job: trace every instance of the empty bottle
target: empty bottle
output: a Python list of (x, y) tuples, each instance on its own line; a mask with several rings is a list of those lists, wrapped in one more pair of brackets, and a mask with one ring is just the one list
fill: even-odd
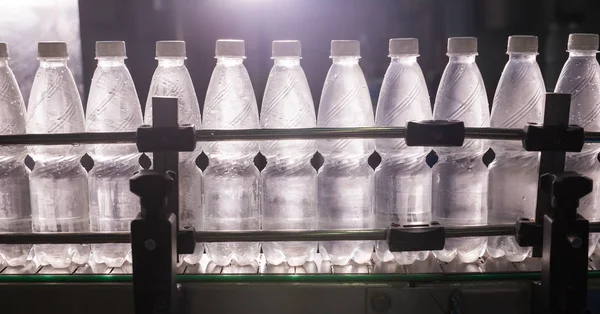
[[(487, 221), (487, 192), (488, 170), (482, 161), (482, 156), (488, 149), (484, 140), (465, 140), (462, 147), (440, 147), (435, 149), (440, 158), (433, 168), (432, 211), (434, 220), (448, 226), (484, 225)], [(484, 84), (475, 60), (477, 53), (477, 39), (470, 37), (448, 38), (448, 50), (449, 62), (445, 69), (438, 89), (433, 112), (434, 120), (460, 120), (468, 127), (489, 127), (489, 108)], [(469, 263), (478, 259), (485, 251), (487, 238), (472, 238), (447, 239), (444, 250), (433, 252), (440, 261), (448, 262), (455, 258), (457, 254), (462, 262)]]
[[(382, 156), (382, 162), (375, 171), (375, 228), (387, 228), (392, 223), (406, 224), (431, 222), (431, 188), (432, 174), (431, 169), (425, 162), (425, 158), (431, 149), (422, 147), (408, 147), (403, 139), (376, 139), (377, 152)], [(409, 120), (432, 120), (431, 104), (425, 80), (417, 59), (419, 52), (417, 38), (402, 38), (400, 39), (391, 39), (389, 43), (389, 54), (391, 61), (383, 80), (375, 117), (376, 126), (384, 127), (404, 127)], [(390, 253), (386, 241), (377, 241), (376, 254), (380, 260), (387, 261), (395, 259), (397, 263), (405, 265), (428, 258), (429, 252), (414, 252)]]
[[(88, 205), (88, 182), (87, 173), (79, 162), (86, 150), (85, 145), (54, 145), (50, 146), (30, 146), (30, 155), (36, 163), (30, 177), (30, 186), (32, 213), (33, 232), (90, 232), (90, 223)], [(35, 76), (28, 105), (26, 129), (29, 134), (72, 133), (85, 132), (85, 121), (81, 99), (72, 75), (67, 66), (68, 54), (66, 42), (39, 42), (38, 47), (38, 55), (40, 66)], [(87, 263), (91, 246), (79, 244), (41, 244), (33, 246), (36, 263), (43, 265), (50, 265), (56, 268), (63, 268), (69, 266), (71, 262), (78, 264)]]
[[(201, 130), (201, 115), (198, 101), (190, 75), (184, 62), (186, 58), (186, 49), (184, 41), (157, 41), (156, 46), (156, 58), (159, 64), (153, 75), (145, 109), (145, 124), (152, 125), (152, 97), (157, 96), (178, 97), (178, 124), (193, 124), (196, 130)], [(179, 206), (179, 221), (181, 227), (193, 227), (197, 230), (202, 230), (202, 173), (196, 164), (196, 159), (201, 153), (201, 146), (199, 142), (193, 152), (180, 152), (178, 168)], [(204, 251), (204, 245), (197, 243), (194, 254), (185, 255), (182, 259), (189, 264), (197, 264)]]
[[(324, 158), (324, 163), (318, 173), (318, 208), (320, 229), (365, 229), (372, 228), (374, 224), (373, 209), (374, 172), (368, 163), (368, 158), (374, 151), (375, 141), (371, 139), (331, 139), (318, 141), (318, 149)], [(317, 123), (318, 127), (374, 127), (373, 107), (364, 75), (358, 63), (360, 58), (360, 42), (352, 40), (333, 40), (331, 44), (331, 56), (333, 63), (328, 72), (321, 97)], [(352, 259), (357, 263), (365, 263), (371, 260), (374, 246), (373, 241), (332, 241), (330, 242), (320, 242), (320, 252), (324, 259), (328, 259), (335, 265), (345, 265)]]
[[(141, 169), (138, 160), (140, 155), (135, 144), (98, 144), (89, 146), (89, 155), (94, 161), (94, 165), (88, 176), (91, 232), (129, 231), (131, 222), (140, 211), (140, 202), (138, 197), (129, 191), (129, 180), (134, 172)], [(86, 132), (118, 132), (135, 131), (142, 123), (142, 115), (140, 105), (132, 78), (125, 64), (126, 54), (125, 43), (121, 41), (114, 42), (96, 42), (96, 57), (98, 64), (93, 76), (86, 111)], [(104, 263), (110, 267), (120, 267), (127, 261), (131, 262), (131, 244), (97, 244), (92, 246), (92, 257), (96, 263)]]
[[(313, 139), (299, 141), (290, 140), (286, 141), (260, 141), (260, 150), (267, 160), (267, 164), (261, 175), (260, 188), (263, 230), (313, 230), (317, 228), (317, 174), (310, 161), (316, 150), (316, 143)], [(299, 41), (274, 41), (272, 47), (274, 65), (270, 73), (265, 90), (260, 121), (261, 128), (307, 128), (316, 126), (316, 118), (313, 101), (305, 74), (300, 65), (301, 46)], [(271, 242), (262, 244), (267, 263), (277, 265), (285, 261), (292, 266), (298, 266), (313, 260), (317, 246), (316, 242)]]
[[(570, 119), (569, 123), (581, 126), (587, 131), (596, 132), (600, 131), (600, 69), (596, 56), (599, 45), (598, 34), (570, 34), (568, 41), (568, 47), (569, 57), (562, 70), (555, 89), (556, 93), (571, 93)], [(597, 144), (586, 143), (580, 153), (566, 153), (565, 170), (577, 172), (592, 179), (594, 183), (593, 191), (580, 200), (578, 210), (579, 214), (592, 221), (600, 221), (600, 165), (598, 161), (598, 155), (600, 148)], [(600, 233), (592, 233), (589, 239), (589, 256), (593, 253), (600, 237)]]
[[(26, 146), (17, 145), (0, 147), (0, 232), (31, 232), (31, 212), (29, 182), (29, 170), (23, 162), (27, 153)], [(0, 135), (25, 134), (25, 105), (14, 75), (8, 64), (9, 57), (7, 44), (0, 41)], [(31, 250), (31, 245), (9, 245), (1, 244), (0, 249), (0, 265), (4, 262), (10, 266), (19, 266), (25, 264)]]
[[(214, 231), (228, 231), (259, 230), (259, 213), (258, 194), (259, 172), (252, 161), (260, 149), (256, 141), (241, 141), (210, 142), (205, 145), (205, 152), (209, 159), (209, 166), (205, 169), (203, 185), (204, 189), (205, 230)], [(252, 129), (260, 127), (256, 100), (249, 76), (243, 62), (245, 55), (244, 40), (217, 40), (216, 45), (216, 54), (217, 64), (213, 71), (208, 88), (204, 108), (204, 127), (208, 129)], [(207, 256), (215, 263), (222, 266), (234, 261), (241, 266), (250, 264), (258, 258), (260, 251), (260, 243), (246, 242), (231, 242), (227, 243), (206, 243)]]
[[(542, 123), (545, 98), (545, 85), (539, 66), (536, 61), (538, 46), (538, 39), (534, 36), (509, 36), (507, 52), (509, 60), (505, 67), (496, 90), (492, 108), (490, 123), (491, 127), (504, 128), (522, 128), (528, 123)], [(495, 159), (489, 166), (488, 191), (488, 224), (505, 224), (516, 223), (518, 218), (534, 218), (536, 203), (538, 182), (539, 152), (525, 152), (521, 142), (497, 140), (490, 143), (495, 153)], [(508, 260), (514, 262), (523, 261), (529, 253), (530, 247), (521, 247), (517, 244), (514, 236), (496, 236), (488, 238), (487, 249), (490, 257), (497, 258), (505, 255)]]

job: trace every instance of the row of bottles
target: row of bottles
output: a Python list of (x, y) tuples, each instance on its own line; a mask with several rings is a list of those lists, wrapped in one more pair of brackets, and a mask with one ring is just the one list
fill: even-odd
[[(513, 223), (517, 217), (534, 216), (539, 153), (525, 152), (517, 142), (469, 140), (460, 148), (435, 148), (440, 160), (431, 169), (424, 161), (431, 147), (407, 147), (403, 139), (332, 139), (328, 140), (207, 142), (192, 152), (180, 153), (179, 174), (181, 225), (203, 230), (301, 230), (387, 227), (391, 223), (417, 223), (435, 220), (449, 226), (478, 225), (489, 223)], [(242, 40), (219, 40), (216, 44), (217, 63), (209, 83), (204, 108), (203, 129), (225, 129), (402, 126), (409, 120), (440, 119), (463, 120), (468, 127), (520, 127), (529, 122), (542, 122), (545, 87), (536, 61), (537, 38), (533, 36), (510, 36), (508, 47), (509, 59), (497, 89), (490, 117), (484, 84), (476, 64), (477, 42), (475, 38), (449, 38), (448, 45), (449, 61), (439, 86), (433, 113), (422, 72), (417, 62), (419, 42), (415, 39), (390, 39), (391, 63), (385, 75), (375, 116), (359, 61), (360, 49), (359, 41), (331, 41), (332, 64), (326, 79), (316, 119), (308, 83), (301, 67), (299, 41), (273, 41), (274, 64), (267, 83), (260, 118), (251, 82), (243, 63), (245, 48)], [(144, 120), (132, 80), (124, 62), (126, 56), (124, 42), (97, 42), (96, 51), (98, 66), (93, 76), (86, 116), (66, 61), (69, 55), (63, 42), (39, 43), (40, 68), (36, 75), (27, 111), (9, 66), (7, 46), (0, 43), (2, 134), (134, 131), (141, 123), (152, 124), (152, 96), (178, 97), (179, 123), (201, 127), (200, 110), (189, 73), (185, 66), (185, 42), (167, 41), (156, 44), (158, 65), (152, 80)], [(137, 148), (131, 144), (99, 144), (91, 145), (31, 146), (28, 151), (36, 163), (31, 175), (22, 162), (28, 150), (21, 146), (1, 147), (0, 172), (0, 232), (77, 232), (128, 231), (130, 222), (139, 211), (139, 201), (129, 190), (128, 178), (139, 168)], [(595, 55), (598, 45), (598, 35), (572, 34), (569, 41), (570, 56), (557, 83), (557, 92), (572, 93), (571, 122), (594, 132), (600, 129), (597, 120), (600, 76)], [(434, 253), (440, 260), (449, 261), (458, 256), (463, 262), (474, 262), (487, 249), (492, 258), (504, 255), (515, 262), (526, 258), (529, 249), (520, 248), (511, 237), (449, 239), (444, 250)], [(219, 265), (252, 263), (260, 253), (260, 243), (199, 243), (195, 254), (183, 257), (190, 265), (198, 262), (205, 246), (208, 256)], [(278, 242), (261, 244), (268, 263), (299, 265), (313, 259), (318, 247), (315, 242)], [(339, 241), (320, 243), (319, 252), (334, 264), (365, 263), (371, 259), (374, 244), (370, 241)], [(88, 260), (90, 246), (74, 245), (35, 245), (33, 249), (37, 263), (59, 267)], [(600, 181), (596, 147), (587, 144), (582, 153), (569, 154), (566, 167)], [(94, 261), (116, 267), (131, 259), (129, 244), (93, 244)], [(428, 252), (389, 253), (384, 242), (375, 244), (378, 258), (406, 264), (427, 258)], [(0, 245), (0, 255), (10, 266), (25, 263), (30, 245)], [(581, 203), (581, 213), (589, 219), (598, 220), (597, 189)], [(309, 163), (317, 149), (326, 159), (318, 174)], [(366, 160), (376, 147), (383, 161), (374, 172)], [(209, 166), (203, 173), (194, 164), (202, 149), (209, 158)], [(87, 152), (94, 160), (94, 168), (87, 174), (78, 161)], [(254, 165), (253, 159), (260, 149), (268, 162), (261, 174)], [(491, 144), (497, 157), (487, 169), (481, 158)], [(590, 240), (592, 249), (599, 239)]]

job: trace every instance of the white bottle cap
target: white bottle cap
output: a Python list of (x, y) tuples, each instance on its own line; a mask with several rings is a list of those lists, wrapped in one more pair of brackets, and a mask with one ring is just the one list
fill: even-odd
[(447, 54), (477, 54), (477, 38), (473, 37), (452, 37), (448, 39), (447, 48)]
[(509, 36), (508, 40), (507, 49), (507, 53), (532, 53), (537, 54), (538, 50), (538, 37), (534, 36), (524, 35), (512, 35), (514, 36)]
[(8, 50), (8, 46), (6, 42), (0, 42), (0, 58), (8, 58), (9, 56)]
[(360, 56), (360, 42), (356, 40), (331, 40), (331, 57), (355, 56)]
[(414, 38), (395, 38), (389, 40), (389, 56), (406, 55), (419, 55), (419, 46), (418, 39)]
[(109, 57), (126, 57), (126, 47), (124, 41), (96, 41), (96, 58)]
[(38, 42), (38, 58), (68, 58), (68, 51), (66, 42)]
[(576, 50), (583, 51), (597, 51), (599, 47), (599, 36), (596, 34), (570, 34), (568, 40), (568, 51)]
[(278, 41), (273, 41), (272, 46), (272, 57), (301, 57), (301, 45), (300, 41), (296, 40), (276, 40)]
[(156, 58), (162, 57), (181, 58), (186, 58), (186, 48), (185, 41), (156, 41)]
[(221, 39), (216, 41), (215, 52), (215, 57), (245, 57), (245, 44), (244, 40), (226, 39)]

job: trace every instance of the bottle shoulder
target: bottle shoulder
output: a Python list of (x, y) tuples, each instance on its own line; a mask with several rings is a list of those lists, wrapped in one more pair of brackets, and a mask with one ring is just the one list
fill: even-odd
[(405, 126), (406, 122), (416, 120), (432, 120), (431, 104), (425, 80), (422, 72), (416, 61), (414, 64), (408, 65), (391, 63), (384, 77), (378, 101), (375, 120), (377, 126)]
[(334, 63), (329, 70), (323, 89), (320, 101), (317, 117), (317, 125), (321, 127), (367, 127), (374, 126), (374, 116), (372, 103), (367, 84), (363, 73), (358, 64), (348, 65), (342, 65)]
[(236, 129), (259, 128), (259, 121), (258, 108), (253, 88), (248, 73), (243, 65), (227, 66), (217, 64), (212, 74), (207, 91), (204, 106), (204, 114), (203, 127), (211, 129)]

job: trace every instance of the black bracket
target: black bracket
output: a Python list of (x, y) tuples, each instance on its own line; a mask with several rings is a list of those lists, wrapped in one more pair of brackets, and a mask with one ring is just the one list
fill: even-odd
[(530, 124), (524, 127), (524, 133), (525, 135), (522, 141), (523, 147), (528, 151), (551, 151), (574, 152), (580, 152), (584, 144), (584, 129), (576, 125), (566, 126), (550, 126), (535, 124)]
[(443, 249), (445, 242), (445, 230), (443, 226), (437, 222), (432, 222), (428, 224), (402, 225), (394, 223), (391, 224), (387, 232), (387, 242), (390, 252), (396, 252), (420, 251), (439, 250)]
[(426, 120), (422, 121), (411, 121), (407, 122), (406, 126), (405, 141), (408, 146), (419, 146), (438, 147), (442, 146), (447, 147), (458, 147), (462, 146), (465, 139), (465, 127), (463, 121), (430, 120)]
[(196, 148), (195, 131), (194, 126), (190, 124), (172, 127), (154, 127), (146, 125), (143, 125), (137, 129), (136, 138), (136, 143), (137, 147), (140, 152), (167, 152), (192, 151)]
[[(545, 105), (543, 127), (547, 128), (543, 131), (549, 133), (545, 135), (550, 135), (559, 133), (565, 135), (568, 129), (571, 95), (569, 94), (547, 93)], [(564, 171), (565, 161), (565, 150), (560, 146), (569, 144), (564, 144), (563, 138), (560, 138), (560, 143), (553, 138), (547, 139), (540, 139), (539, 136), (534, 138), (548, 144), (548, 148), (541, 144), (532, 143), (532, 134), (538, 135), (540, 129), (530, 128), (530, 132), (529, 139), (523, 140), (523, 144), (545, 148), (540, 154), (539, 177), (547, 173), (560, 173)], [(542, 224), (551, 207), (550, 196), (541, 187), (541, 181), (538, 181), (538, 188), (535, 219), (536, 223)], [(532, 254), (535, 257), (542, 257), (541, 246), (534, 246)], [(555, 130), (562, 127), (562, 132)]]
[(158, 172), (151, 170), (141, 170), (130, 179), (130, 191), (140, 197), (142, 211), (131, 224), (131, 237), (133, 264), (133, 282), (135, 313), (139, 314), (154, 313), (175, 313), (177, 301), (175, 269), (176, 261), (176, 216), (166, 210), (167, 198), (173, 188), (173, 179), (165, 173)]
[(541, 180), (541, 187), (551, 198), (552, 211), (544, 217), (543, 226), (544, 237), (543, 250), (542, 279), (542, 304), (544, 313), (559, 314), (580, 314), (585, 310), (587, 303), (587, 286), (589, 223), (586, 219), (576, 213), (580, 198), (591, 192), (593, 187), (593, 181), (574, 172), (565, 172), (558, 174), (545, 174)]

